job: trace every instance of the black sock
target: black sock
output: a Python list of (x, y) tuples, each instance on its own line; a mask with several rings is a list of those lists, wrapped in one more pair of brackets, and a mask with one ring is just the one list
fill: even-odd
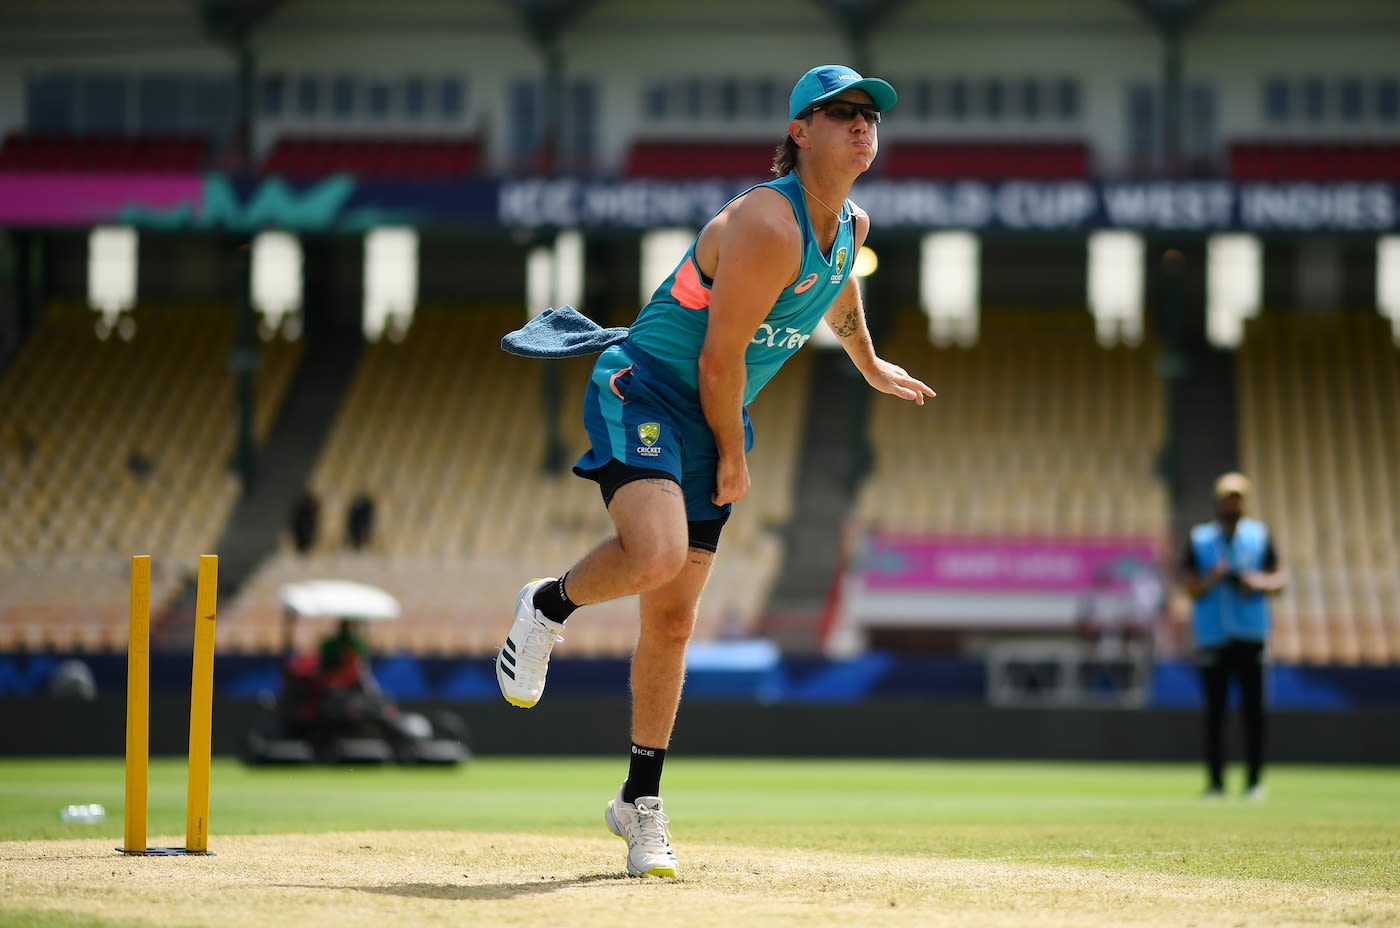
[(629, 774), (622, 792), (622, 800), (632, 804), (638, 797), (659, 796), (660, 784), (666, 749), (648, 748), (632, 743), (631, 748)]
[(557, 580), (538, 588), (533, 597), (533, 606), (553, 622), (563, 623), (579, 606), (569, 599), (565, 590), (566, 574)]

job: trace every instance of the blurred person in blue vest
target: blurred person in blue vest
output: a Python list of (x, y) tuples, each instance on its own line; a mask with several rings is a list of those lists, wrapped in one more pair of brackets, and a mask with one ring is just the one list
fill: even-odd
[(1183, 557), (1183, 583), (1194, 600), (1192, 622), (1204, 693), (1204, 751), (1209, 779), (1204, 796), (1213, 799), (1224, 795), (1224, 726), (1232, 677), (1239, 683), (1243, 713), (1247, 772), (1245, 798), (1260, 800), (1266, 795), (1262, 780), (1265, 732), (1264, 681), (1267, 642), (1271, 623), (1269, 596), (1280, 592), (1287, 582), (1268, 525), (1245, 515), (1246, 503), (1253, 489), (1245, 475), (1232, 472), (1221, 476), (1215, 483), (1216, 519), (1193, 527)]

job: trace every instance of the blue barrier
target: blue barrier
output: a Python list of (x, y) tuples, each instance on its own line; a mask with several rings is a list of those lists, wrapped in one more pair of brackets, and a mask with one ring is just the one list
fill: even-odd
[[(896, 700), (979, 703), (986, 699), (987, 674), (981, 660), (874, 652), (844, 661), (784, 656), (767, 643), (695, 644), (688, 664), (685, 696), (688, 701), (751, 701), (764, 705), (854, 704), (870, 700)], [(1337, 712), (1366, 707), (1400, 706), (1400, 667), (1363, 668), (1273, 665), (1266, 680), (1272, 708)], [(499, 699), (492, 657), (432, 658), (393, 655), (375, 659), (374, 671), (386, 692), (399, 701), (493, 702)], [(88, 664), (99, 692), (123, 693), (126, 680), (125, 654), (4, 654), (0, 656), (0, 697), (44, 695), (49, 678), (64, 659), (75, 658)], [(625, 697), (629, 694), (627, 660), (571, 660), (558, 658), (551, 665), (549, 691), (552, 696)], [(226, 655), (216, 658), (215, 685), (221, 697), (252, 700), (276, 692), (281, 675), (277, 658)], [(1195, 708), (1201, 703), (1196, 669), (1189, 661), (1157, 662), (1146, 706), (1167, 709)], [(187, 692), (190, 669), (188, 653), (151, 654), (151, 691)]]

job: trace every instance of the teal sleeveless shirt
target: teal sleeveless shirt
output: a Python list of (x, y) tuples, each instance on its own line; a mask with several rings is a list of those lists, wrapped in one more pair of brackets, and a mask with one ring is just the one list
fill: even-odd
[[(747, 379), (744, 406), (748, 405), (782, 365), (807, 341), (852, 274), (855, 256), (854, 221), (849, 203), (843, 204), (842, 215), (848, 218), (840, 224), (830, 254), (824, 254), (818, 244), (796, 174), (789, 175), (748, 189), (744, 193), (761, 186), (775, 189), (789, 200), (802, 234), (802, 262), (796, 281), (784, 290), (752, 338), (746, 353)], [(675, 270), (658, 288), (630, 328), (628, 339), (698, 391), (698, 360), (705, 336), (713, 281), (702, 275), (694, 256), (698, 235)]]

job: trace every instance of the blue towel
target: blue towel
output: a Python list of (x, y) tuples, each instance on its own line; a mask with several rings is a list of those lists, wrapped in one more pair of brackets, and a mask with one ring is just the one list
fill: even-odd
[(531, 320), (523, 327), (504, 336), (500, 345), (505, 352), (522, 357), (537, 358), (565, 358), (597, 354), (625, 340), (629, 331), (627, 327), (602, 328), (569, 305), (558, 308), (548, 308)]

